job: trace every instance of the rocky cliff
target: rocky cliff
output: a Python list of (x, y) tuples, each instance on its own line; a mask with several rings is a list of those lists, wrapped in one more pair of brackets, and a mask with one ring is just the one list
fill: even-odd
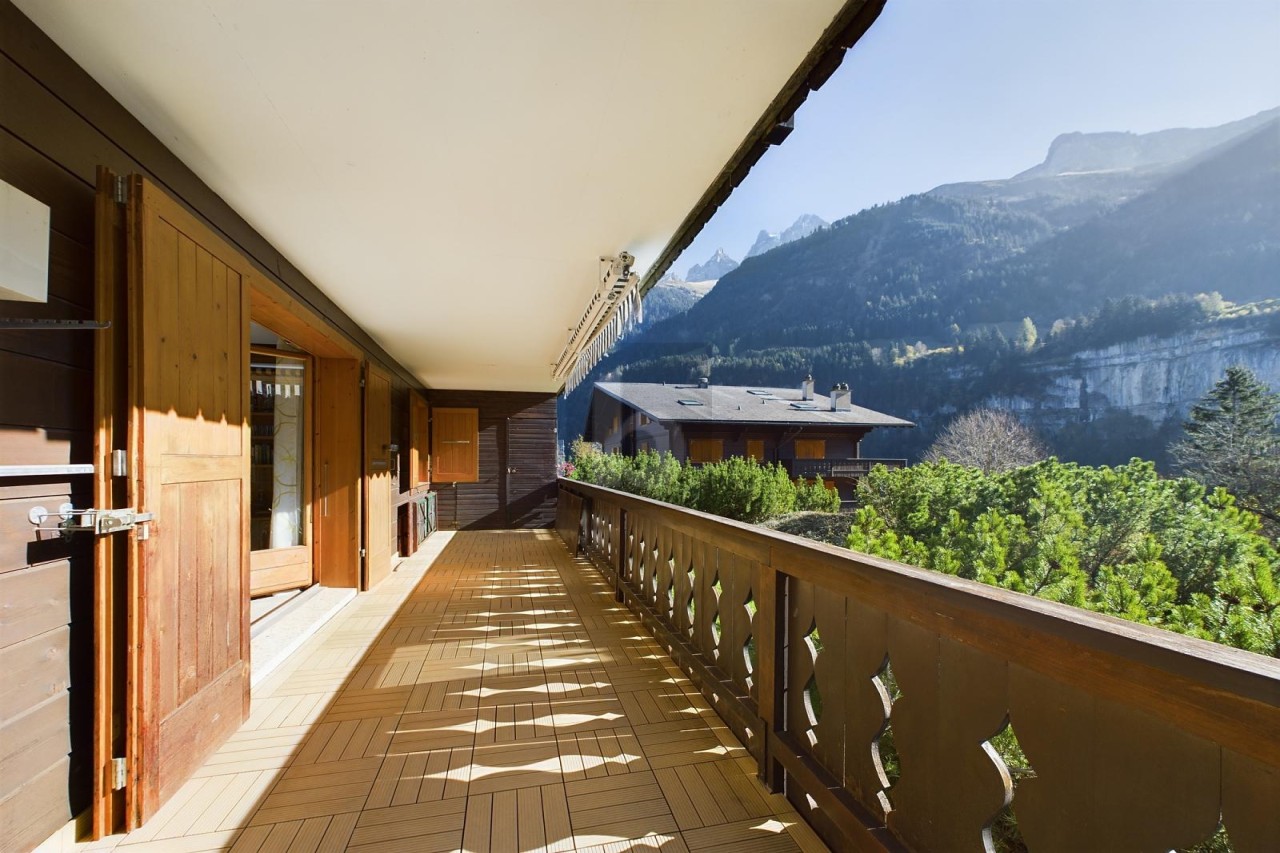
[(1043, 393), (1036, 398), (1021, 396), (988, 398), (985, 405), (1013, 409), (1038, 426), (1052, 431), (1068, 423), (1095, 419), (1117, 409), (1158, 424), (1171, 418), (1181, 422), (1190, 408), (1223, 376), (1227, 366), (1241, 363), (1272, 388), (1280, 389), (1280, 342), (1273, 322), (1214, 323), (1187, 333), (1165, 338), (1143, 338), (1096, 350), (1086, 350), (1066, 359), (1039, 362), (1031, 368), (1044, 379)]

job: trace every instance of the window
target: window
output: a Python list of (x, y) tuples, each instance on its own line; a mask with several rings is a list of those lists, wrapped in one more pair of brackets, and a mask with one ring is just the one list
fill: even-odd
[(644, 414), (639, 414), (639, 422), (641, 426), (646, 426), (650, 424), (651, 420), (648, 416)]
[(825, 458), (825, 440), (815, 439), (796, 439), (794, 443), (795, 447), (795, 458), (800, 459), (821, 459)]
[(620, 423), (619, 415), (615, 414), (612, 419), (609, 435), (611, 436), (615, 434), (619, 431)]
[(254, 347), (250, 359), (249, 392), (251, 425), (250, 476), (250, 549), (254, 551), (307, 545), (306, 507), (309, 501), (307, 477), (308, 451), (310, 359), (301, 353)]
[(477, 482), (479, 462), (478, 455), (478, 410), (473, 408), (435, 408), (432, 414), (432, 435), (433, 479), (438, 482)]
[(761, 462), (765, 461), (764, 442), (762, 439), (748, 439), (746, 443), (746, 456), (751, 459)]
[(695, 463), (717, 462), (723, 460), (723, 439), (690, 439), (688, 461)]

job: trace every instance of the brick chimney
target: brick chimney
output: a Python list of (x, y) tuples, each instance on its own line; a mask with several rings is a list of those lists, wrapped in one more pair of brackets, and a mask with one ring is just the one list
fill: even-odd
[(851, 392), (848, 383), (837, 383), (831, 388), (830, 397), (831, 411), (851, 411)]
[(801, 384), (802, 401), (812, 401), (814, 398), (814, 381), (812, 375), (807, 375)]

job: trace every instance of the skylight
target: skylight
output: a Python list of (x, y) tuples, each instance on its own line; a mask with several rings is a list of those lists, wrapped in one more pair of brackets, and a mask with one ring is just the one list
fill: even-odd
[(749, 389), (748, 394), (756, 396), (773, 396), (771, 392), (764, 390)]
[(701, 406), (705, 405), (700, 401), (691, 399), (680, 399), (678, 401), (680, 405), (689, 406)]
[(790, 405), (794, 409), (808, 411), (815, 411), (820, 409), (820, 406), (814, 403), (808, 402), (795, 402)]

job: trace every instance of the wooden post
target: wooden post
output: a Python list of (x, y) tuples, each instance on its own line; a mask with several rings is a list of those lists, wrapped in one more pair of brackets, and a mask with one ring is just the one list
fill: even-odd
[(627, 539), (626, 528), (628, 515), (626, 510), (619, 508), (616, 529), (617, 539), (615, 573), (615, 586), (614, 595), (615, 601), (621, 603), (625, 601), (623, 587), (627, 556)]
[(783, 790), (784, 769), (773, 753), (773, 734), (784, 730), (786, 725), (785, 702), (787, 648), (786, 644), (787, 632), (786, 577), (775, 569), (771, 558), (770, 563), (757, 563), (757, 585), (758, 597), (755, 629), (754, 633), (758, 660), (758, 711), (766, 729), (762, 732), (764, 763), (759, 769), (759, 776), (769, 789), (776, 793)]

